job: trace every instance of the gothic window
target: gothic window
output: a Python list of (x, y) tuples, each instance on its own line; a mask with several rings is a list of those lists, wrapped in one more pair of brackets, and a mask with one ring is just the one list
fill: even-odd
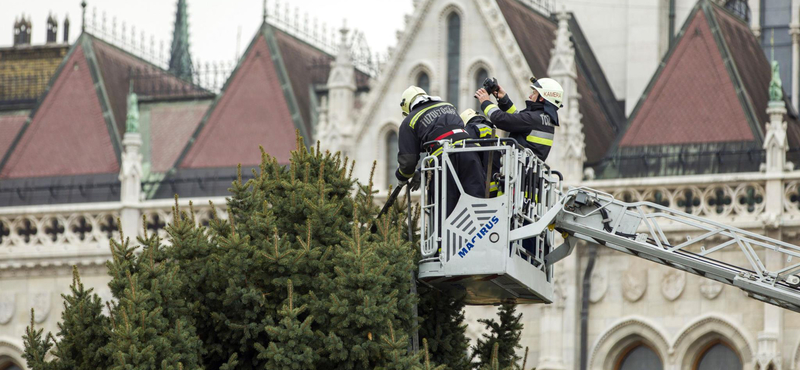
[(663, 365), (659, 356), (651, 349), (643, 344), (639, 344), (629, 350), (622, 355), (616, 370), (638, 370), (642, 369), (655, 370), (663, 369)]
[(427, 73), (425, 72), (420, 72), (417, 77), (416, 85), (424, 90), (428, 93), (430, 94), (430, 79)]
[(19, 366), (12, 362), (4, 366), (2, 365), (0, 365), (0, 369), (5, 370), (23, 370)]
[(456, 107), (458, 106), (459, 73), (460, 57), (460, 41), (461, 21), (459, 16), (455, 11), (447, 17), (447, 82), (446, 99)]
[[(488, 78), (488, 72), (483, 68), (479, 68), (475, 75), (475, 87), (472, 91), (476, 91), (483, 86), (483, 83), (486, 78)], [(474, 99), (476, 108), (475, 109), (476, 111), (480, 111), (480, 102), (476, 99)]]
[(734, 370), (741, 370), (743, 367), (740, 359), (736, 353), (728, 346), (721, 342), (716, 343), (711, 345), (700, 357), (695, 370), (715, 370), (719, 369)]
[(789, 24), (791, 21), (791, 2), (784, 0), (761, 0), (761, 44), (768, 60), (772, 61), (774, 51), (774, 60), (778, 62), (780, 67), (780, 74), (784, 90), (787, 94), (791, 93), (792, 55), (792, 45), (791, 36), (789, 33)]
[(385, 146), (386, 150), (385, 157), (386, 188), (393, 184), (397, 183), (395, 176), (395, 170), (397, 166), (398, 140), (398, 136), (396, 132), (392, 130), (386, 136), (386, 144)]
[(750, 9), (747, 3), (747, 0), (727, 0), (724, 7), (744, 21), (749, 24), (750, 22)]

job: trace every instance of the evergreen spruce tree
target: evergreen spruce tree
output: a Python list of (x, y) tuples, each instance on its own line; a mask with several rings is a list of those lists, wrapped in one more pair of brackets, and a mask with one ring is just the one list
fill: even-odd
[(266, 360), (266, 369), (314, 369), (319, 356), (315, 347), (315, 343), (318, 339), (314, 334), (311, 328), (314, 316), (308, 316), (301, 322), (298, 318), (306, 309), (306, 305), (299, 307), (295, 307), (292, 281), (288, 280), (288, 294), (287, 303), (278, 313), (280, 320), (278, 325), (265, 327), (272, 340), (266, 348), (257, 342), (255, 346), (261, 353), (258, 358)]
[(59, 339), (52, 353), (54, 358), (51, 362), (45, 362), (44, 356), (53, 346), (53, 337), (49, 335), (42, 339), (42, 330), (35, 330), (33, 320), (24, 337), (25, 345), (25, 357), (31, 369), (72, 369), (83, 370), (109, 368), (111, 359), (101, 349), (109, 342), (108, 319), (102, 315), (102, 302), (96, 294), (92, 294), (93, 289), (86, 289), (81, 282), (77, 267), (73, 266), (73, 282), (70, 288), (72, 294), (62, 295), (64, 307), (57, 335)]
[(61, 322), (58, 323), (59, 331), (57, 335), (59, 341), (53, 353), (63, 369), (90, 370), (108, 368), (111, 364), (109, 356), (101, 350), (109, 341), (108, 324), (108, 318), (102, 314), (103, 304), (98, 296), (92, 293), (93, 289), (85, 289), (81, 282), (77, 267), (73, 266), (73, 281), (70, 295), (62, 295), (64, 302), (64, 309), (61, 315)]
[[(503, 369), (516, 366), (521, 357), (516, 354), (516, 350), (522, 348), (520, 344), (520, 338), (523, 327), (521, 321), (522, 313), (516, 315), (516, 304), (510, 303), (503, 303), (498, 310), (498, 320), (493, 319), (480, 319), (479, 322), (483, 324), (488, 332), (482, 334), (482, 338), (478, 339), (476, 345), (473, 349), (473, 359), (478, 358), (478, 367), (482, 369), (486, 366), (492, 366), (493, 357), (496, 361), (498, 366)], [(493, 355), (495, 346), (497, 354)]]
[(50, 334), (43, 335), (43, 329), (35, 330), (34, 311), (35, 310), (31, 309), (31, 324), (27, 327), (26, 332), (23, 338), (25, 349), (23, 356), (26, 361), (29, 368), (33, 370), (53, 370), (60, 369), (55, 361), (48, 361), (45, 359), (48, 353), (53, 346), (53, 340)]
[[(418, 309), (419, 338), (426, 338), (429, 345), (429, 357), (433, 362), (446, 365), (449, 370), (465, 370), (472, 369), (472, 364), (468, 355), (469, 341), (466, 335), (467, 326), (464, 322), (464, 293), (452, 292), (444, 292), (426, 286), (422, 284), (417, 284), (419, 300)], [(406, 238), (409, 221), (407, 216), (408, 212), (408, 202), (404, 198), (398, 200), (384, 218), (383, 222), (402, 225), (402, 235)], [(420, 214), (420, 208), (416, 204), (411, 211), (410, 223), (413, 241), (411, 247), (415, 253), (413, 261), (418, 262), (421, 258), (419, 247), (419, 234), (418, 229)], [(414, 263), (415, 274), (418, 263)]]
[[(80, 286), (77, 276), (61, 322), (60, 342), (55, 343), (31, 324), (25, 337), (26, 358), (33, 369), (91, 368), (130, 369), (183, 369), (210, 368), (227, 370), (277, 368), (318, 369), (444, 369), (434, 365), (425, 342), (424, 362), (419, 354), (407, 353), (408, 334), (415, 328), (412, 309), (419, 297), (410, 293), (417, 245), (406, 240), (405, 212), (398, 208), (379, 221), (376, 233), (370, 231), (378, 211), (371, 182), (358, 185), (352, 178), (353, 163), (337, 154), (323, 153), (318, 147), (307, 150), (298, 136), (298, 146), (286, 167), (262, 151), (262, 162), (250, 181), (235, 180), (227, 206), (227, 219), (214, 213), (207, 226), (197, 224), (191, 203), (187, 214), (175, 204), (172, 222), (166, 227), (170, 246), (164, 246), (156, 233), (139, 238), (141, 253), (125, 239), (111, 242), (112, 260), (107, 265), (111, 279), (109, 286), (118, 303), (109, 306), (110, 317), (101, 315), (99, 299)], [(456, 348), (464, 344), (443, 345), (443, 340), (460, 340), (462, 333), (460, 310), (453, 308), (452, 319), (437, 321), (455, 327), (457, 335), (436, 335), (437, 348)], [(50, 351), (72, 361), (64, 368), (61, 361), (46, 362), (45, 355)]]
[[(113, 260), (108, 263), (112, 280), (109, 284), (113, 289), (122, 289), (118, 304), (112, 308), (111, 339), (105, 350), (113, 359), (112, 369), (117, 370), (140, 369), (160, 369), (164, 370), (195, 369), (202, 367), (202, 344), (196, 334), (194, 327), (186, 316), (186, 306), (180, 295), (182, 290), (181, 282), (178, 278), (178, 266), (167, 263), (157, 233), (139, 239), (139, 243), (144, 246), (140, 256), (133, 255), (128, 239), (123, 242), (111, 241)], [(180, 214), (176, 213), (175, 218), (181, 218)]]

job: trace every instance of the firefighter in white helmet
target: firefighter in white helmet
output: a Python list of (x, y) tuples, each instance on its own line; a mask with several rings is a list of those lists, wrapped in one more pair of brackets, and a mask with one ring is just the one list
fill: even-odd
[[(475, 92), (475, 97), (481, 101), (481, 108), (489, 120), (498, 128), (508, 132), (510, 137), (516, 139), (518, 143), (531, 149), (541, 160), (545, 160), (548, 156), (553, 143), (554, 131), (559, 122), (557, 110), (562, 107), (563, 89), (557, 81), (549, 78), (538, 79), (531, 77), (531, 93), (526, 101), (526, 107), (522, 110), (518, 110), (508, 97), (504, 89), (491, 77), (484, 82), (484, 87)], [(497, 104), (493, 104), (490, 100), (490, 94), (497, 98)]]
[[(472, 137), (466, 130), (457, 110), (453, 105), (436, 96), (429, 96), (422, 88), (411, 86), (402, 93), (400, 105), (404, 119), (399, 128), (398, 139), (398, 169), (395, 174), (398, 180), (404, 182), (408, 181), (413, 190), (419, 187), (419, 173), (416, 168), (421, 153), (428, 151), (437, 156), (442, 152), (441, 145), (435, 145), (431, 147), (424, 147), (425, 142), (448, 140), (455, 144)], [(474, 152), (464, 152), (450, 157), (459, 180), (465, 193), (477, 197), (483, 197), (483, 185), (485, 176), (483, 172), (479, 155)], [(447, 215), (455, 207), (460, 195), (452, 177), (448, 174)]]

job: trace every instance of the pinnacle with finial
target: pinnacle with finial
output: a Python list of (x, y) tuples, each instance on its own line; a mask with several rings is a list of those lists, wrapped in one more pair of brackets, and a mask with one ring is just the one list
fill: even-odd
[(82, 26), (81, 30), (84, 31), (85, 29), (86, 22), (85, 19), (87, 3), (86, 0), (84, 0), (81, 2), (82, 12)]
[(267, 10), (267, 0), (263, 0), (263, 11), (262, 18), (263, 22), (266, 22), (267, 20), (267, 15), (268, 17)]
[(189, 48), (188, 14), (186, 0), (178, 0), (173, 34), (173, 38), (170, 52), (169, 71), (178, 77), (188, 81), (192, 80), (193, 70)]

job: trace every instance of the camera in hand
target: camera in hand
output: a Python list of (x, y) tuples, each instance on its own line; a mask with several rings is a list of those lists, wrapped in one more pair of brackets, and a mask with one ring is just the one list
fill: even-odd
[(496, 94), (499, 90), (499, 86), (496, 79), (491, 77), (490, 78), (486, 78), (483, 83), (483, 87), (487, 92), (488, 94), (492, 94), (492, 95)]

